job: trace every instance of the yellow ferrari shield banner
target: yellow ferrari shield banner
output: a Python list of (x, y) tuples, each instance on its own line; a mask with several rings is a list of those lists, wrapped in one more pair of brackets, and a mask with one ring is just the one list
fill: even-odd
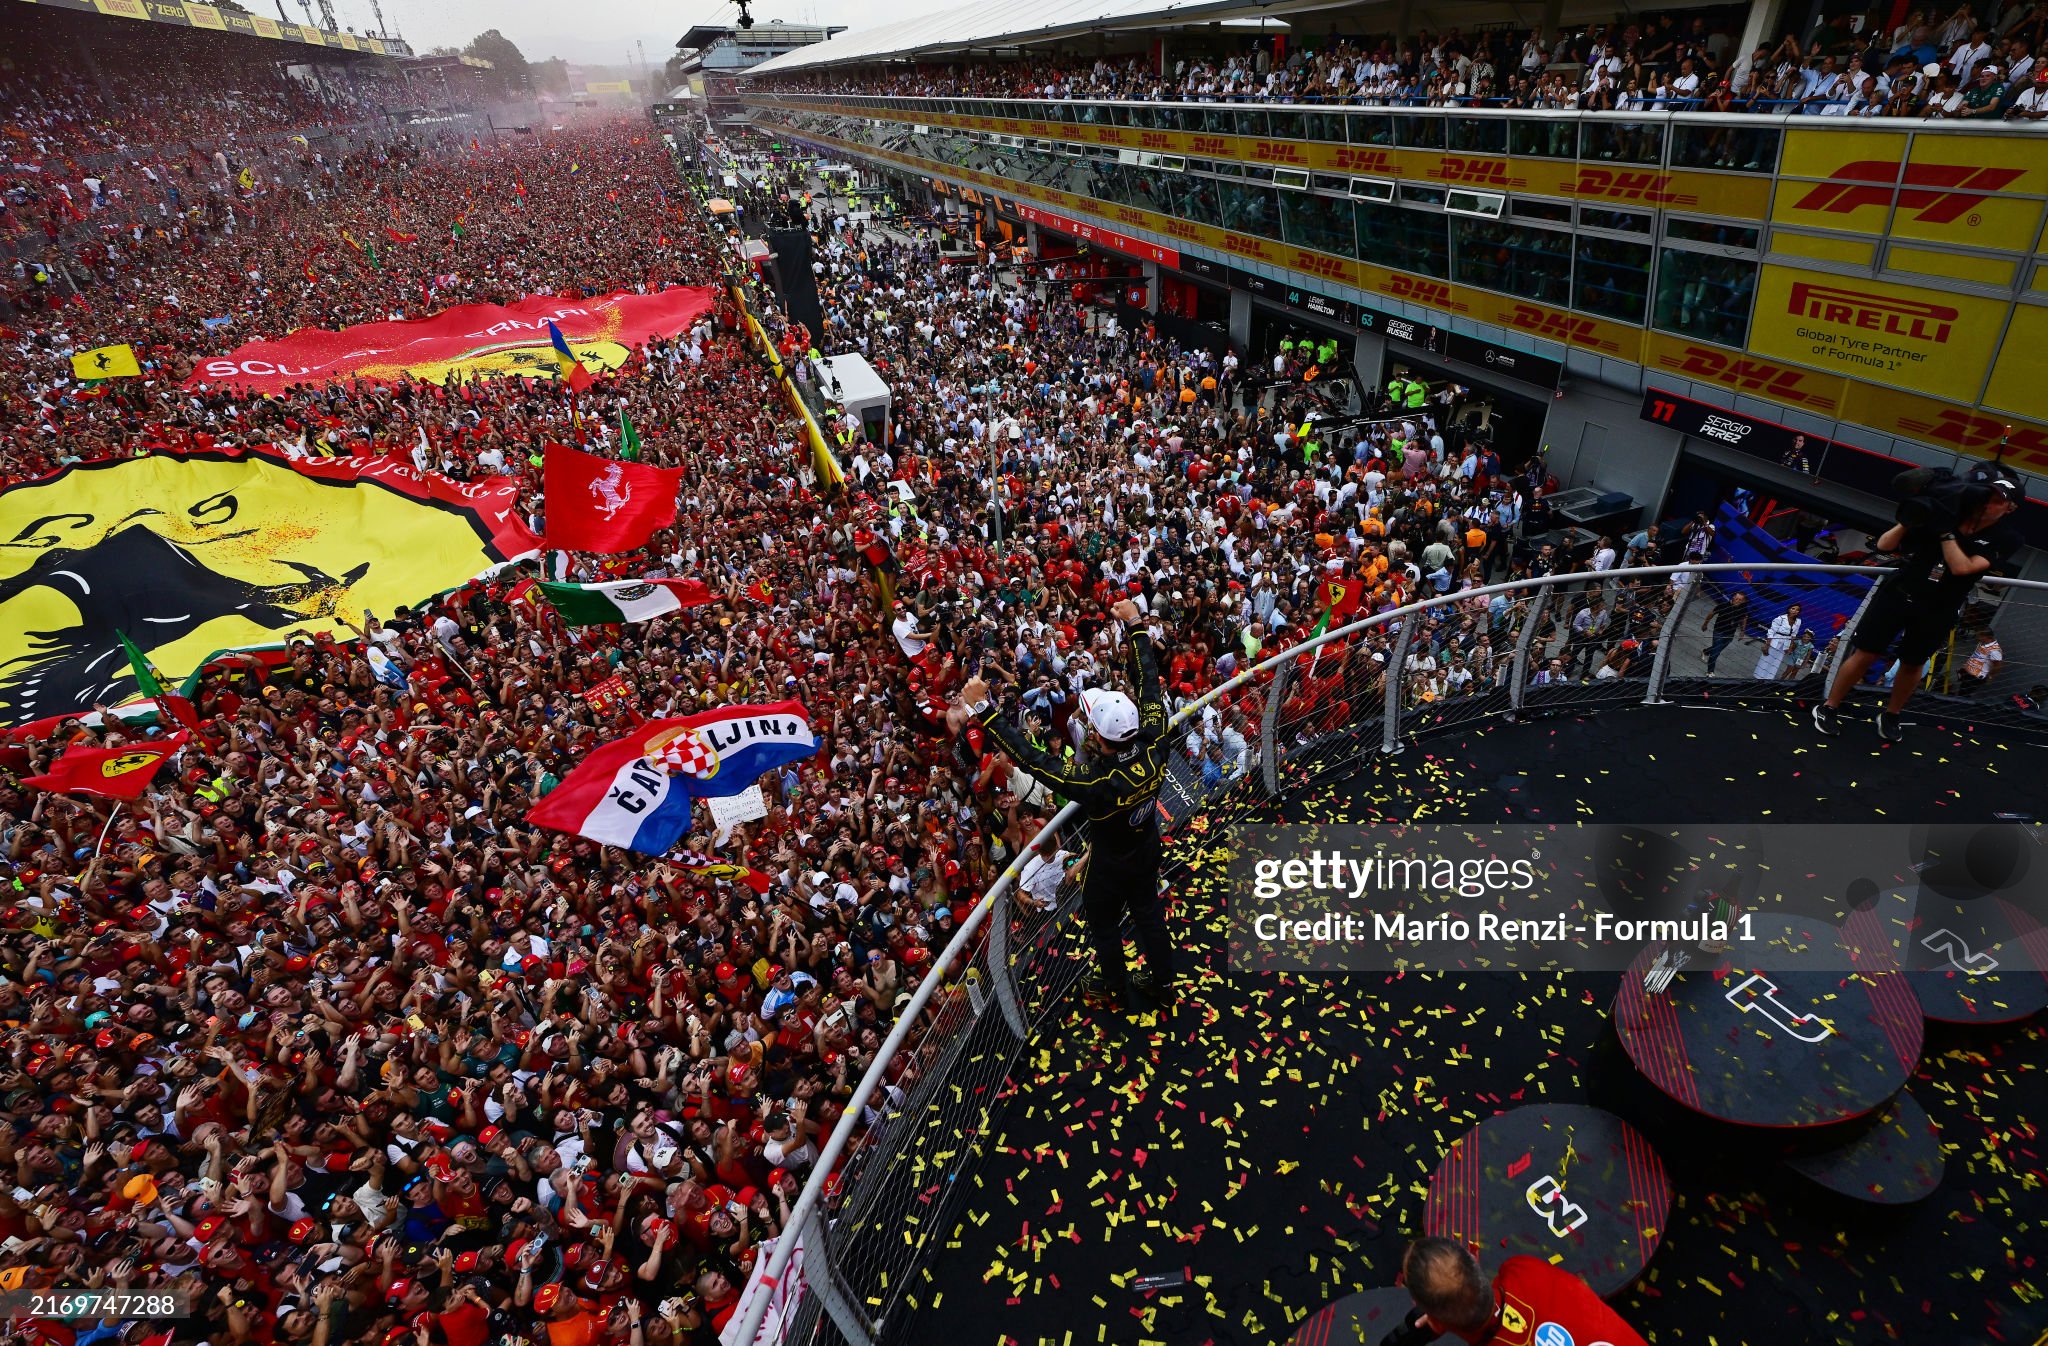
[(468, 581), (499, 563), (538, 549), (539, 542), (519, 520), (514, 482), (504, 477), (463, 484), (389, 457), (295, 461), (271, 452), (220, 452), (74, 465), (58, 475), (0, 491), (0, 724), (13, 725), (119, 702), (139, 692), (118, 635), (123, 631), (168, 678), (184, 678), (222, 649), (276, 643), (295, 632), (348, 634), (342, 620), (360, 627), (366, 610), (382, 616)]

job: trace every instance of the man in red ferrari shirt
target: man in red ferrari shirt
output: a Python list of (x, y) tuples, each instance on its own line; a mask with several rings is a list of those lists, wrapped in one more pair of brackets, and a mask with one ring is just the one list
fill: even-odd
[(1449, 1334), (1472, 1346), (1647, 1346), (1646, 1340), (1606, 1305), (1581, 1278), (1532, 1256), (1508, 1258), (1489, 1286), (1475, 1256), (1462, 1243), (1438, 1237), (1414, 1240), (1403, 1259), (1402, 1280), (1419, 1307), (1404, 1326), (1388, 1336), (1388, 1341), (1431, 1340), (1434, 1335)]

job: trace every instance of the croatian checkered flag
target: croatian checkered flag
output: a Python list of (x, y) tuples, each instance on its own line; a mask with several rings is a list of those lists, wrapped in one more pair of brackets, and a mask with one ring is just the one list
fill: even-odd
[(689, 830), (692, 798), (738, 796), (766, 772), (814, 754), (818, 747), (805, 708), (793, 700), (766, 705), (728, 707), (691, 716), (649, 720), (632, 734), (596, 749), (527, 814), (529, 822), (655, 856), (666, 855)]

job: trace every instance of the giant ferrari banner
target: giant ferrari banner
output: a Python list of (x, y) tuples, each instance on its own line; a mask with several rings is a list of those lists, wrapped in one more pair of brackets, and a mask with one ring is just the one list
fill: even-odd
[(516, 486), (506, 477), (463, 483), (419, 471), (397, 458), (295, 461), (269, 453), (225, 452), (85, 464), (0, 492), (0, 724), (13, 725), (120, 701), (138, 693), (119, 635), (124, 632), (168, 679), (183, 678), (221, 649), (278, 642), (296, 632), (349, 634), (343, 621), (361, 627), (366, 611), (383, 618), (539, 546), (517, 513)]
[(561, 366), (550, 345), (548, 323), (557, 324), (584, 367), (595, 371), (619, 368), (638, 345), (685, 331), (713, 306), (718, 292), (714, 287), (674, 287), (649, 296), (623, 291), (584, 301), (532, 296), (511, 305), (466, 305), (447, 309), (424, 319), (363, 324), (337, 330), (304, 327), (280, 340), (250, 342), (227, 355), (201, 361), (186, 383), (273, 393), (295, 385), (355, 378), (394, 382), (403, 376), (440, 384), (451, 375), (482, 377), (513, 375), (556, 377)]

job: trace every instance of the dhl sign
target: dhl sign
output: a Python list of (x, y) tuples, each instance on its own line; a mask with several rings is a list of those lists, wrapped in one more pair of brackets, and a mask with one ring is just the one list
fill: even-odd
[(1466, 312), (1468, 305), (1456, 293), (1450, 285), (1444, 282), (1414, 277), (1398, 272), (1387, 272), (1375, 278), (1378, 283), (1373, 287), (1390, 296), (1448, 312)]
[(1509, 177), (1507, 161), (1498, 159), (1445, 155), (1428, 169), (1428, 176), (1432, 179), (1455, 185), (1471, 185), (1507, 189), (1520, 185), (1520, 180)]
[(1304, 249), (1289, 249), (1282, 265), (1299, 272), (1348, 285), (1354, 282), (1353, 264), (1344, 259)]
[(1254, 139), (1247, 142), (1250, 160), (1262, 163), (1302, 166), (1307, 166), (1309, 161), (1305, 151), (1307, 147), (1300, 142)]
[(1715, 384), (1724, 388), (1830, 414), (1839, 407), (1839, 379), (1733, 351), (1653, 333), (1647, 350), (1656, 365), (1689, 378)]
[(1974, 456), (1989, 458), (2003, 454), (2005, 462), (2036, 473), (2048, 472), (2048, 427), (2036, 422), (1988, 414), (1972, 408), (1925, 398), (1877, 384), (1851, 384), (1843, 416), (1855, 422)]
[(1140, 134), (1140, 147), (1150, 150), (1170, 150), (1173, 146), (1173, 137), (1165, 132), (1145, 131)]
[(1401, 175), (1402, 170), (1388, 150), (1348, 147), (1333, 147), (1328, 151), (1327, 165), (1332, 171), (1384, 177)]
[(1228, 138), (1212, 135), (1197, 135), (1188, 137), (1187, 150), (1189, 154), (1215, 158), (1228, 156)]
[(1600, 320), (1525, 303), (1514, 303), (1507, 306), (1505, 315), (1510, 326), (1533, 335), (1575, 346), (1618, 352), (1621, 344), (1602, 334)]
[(1675, 191), (1673, 174), (1621, 170), (1582, 165), (1574, 179), (1563, 186), (1564, 195), (1656, 207), (1691, 206), (1699, 203), (1698, 195)]

